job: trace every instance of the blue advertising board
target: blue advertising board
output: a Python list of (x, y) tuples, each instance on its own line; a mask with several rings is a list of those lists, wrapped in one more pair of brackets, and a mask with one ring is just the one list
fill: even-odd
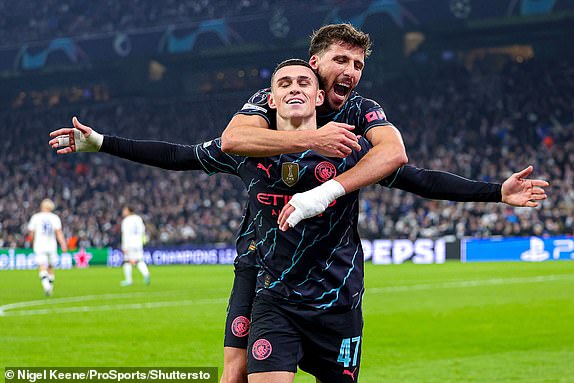
[(537, 262), (551, 260), (570, 260), (574, 259), (574, 237), (558, 236), (554, 237), (530, 237), (508, 238), (467, 239), (462, 242), (461, 261), (466, 262), (497, 261), (516, 261)]
[[(162, 265), (185, 264), (191, 265), (210, 264), (232, 264), (237, 254), (234, 246), (225, 245), (217, 247), (215, 246), (187, 246), (179, 248), (158, 248), (148, 247), (144, 248), (144, 261), (148, 264), (152, 264), (158, 266)], [(119, 249), (111, 249), (107, 261), (108, 267), (120, 267), (123, 262), (123, 252)]]

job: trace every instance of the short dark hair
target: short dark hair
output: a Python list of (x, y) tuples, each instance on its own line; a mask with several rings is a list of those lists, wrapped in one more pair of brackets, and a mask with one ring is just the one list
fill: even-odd
[(332, 24), (326, 25), (313, 32), (311, 39), (309, 50), (309, 55), (311, 56), (320, 54), (326, 50), (331, 45), (335, 43), (341, 43), (349, 45), (353, 47), (358, 47), (363, 49), (366, 58), (372, 53), (372, 42), (368, 34), (357, 29), (353, 25), (346, 23), (341, 24)]
[(310, 69), (314, 72), (314, 70), (308, 62), (304, 60), (296, 58), (292, 58), (283, 61), (278, 64), (275, 68), (271, 77), (273, 80), (273, 78), (278, 70), (284, 67), (289, 66), (304, 66)]
[(271, 82), (272, 84), (274, 78), (277, 71), (284, 67), (291, 66), (303, 66), (308, 68), (314, 73), (317, 78), (317, 82), (319, 79), (316, 72), (315, 71), (307, 61), (301, 59), (293, 58), (292, 59), (288, 59), (281, 62), (275, 68), (271, 77)]

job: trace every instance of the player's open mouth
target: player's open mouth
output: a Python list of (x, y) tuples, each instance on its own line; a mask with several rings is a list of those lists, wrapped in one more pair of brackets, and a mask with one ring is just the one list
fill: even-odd
[(350, 92), (351, 88), (349, 85), (341, 83), (336, 83), (335, 85), (334, 83), (333, 89), (336, 95), (341, 96), (339, 97), (344, 97)]
[(295, 98), (293, 99), (291, 99), (287, 101), (287, 104), (302, 104), (305, 102), (301, 99)]

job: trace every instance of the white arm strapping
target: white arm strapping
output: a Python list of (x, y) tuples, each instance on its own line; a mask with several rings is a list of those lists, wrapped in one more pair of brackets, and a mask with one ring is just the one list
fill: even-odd
[(103, 140), (103, 135), (98, 133), (93, 129), (87, 139), (79, 129), (73, 128), (76, 152), (98, 152), (102, 146)]
[(341, 184), (334, 180), (330, 180), (321, 185), (305, 192), (295, 194), (289, 203), (295, 208), (292, 214), (288, 217), (287, 222), (289, 226), (293, 227), (302, 220), (312, 217), (324, 212), (329, 205), (337, 198), (345, 194), (345, 190)]

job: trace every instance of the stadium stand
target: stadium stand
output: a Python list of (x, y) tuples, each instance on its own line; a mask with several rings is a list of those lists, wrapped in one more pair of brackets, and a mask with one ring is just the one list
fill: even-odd
[[(159, 2), (151, 0), (141, 0), (116, 2), (112, 0), (100, 1), (66, 1), (50, 0), (39, 2), (19, 2), (0, 0), (0, 46), (65, 37), (77, 37), (146, 29), (162, 26), (187, 24), (207, 19), (231, 19), (266, 12), (273, 6), (271, 0), (244, 0), (232, 2), (225, 0), (189, 0), (185, 1), (171, 0)], [(333, 2), (323, 0), (310, 3), (300, 0), (289, 2), (289, 6), (319, 7)]]
[[(371, 78), (369, 90), (364, 95), (381, 100), (389, 118), (403, 133), (411, 165), (449, 171), (471, 178), (500, 181), (529, 164), (535, 165), (536, 177), (552, 181), (549, 198), (540, 209), (511, 208), (502, 204), (464, 203), (458, 204), (425, 200), (399, 191), (371, 187), (363, 191), (360, 230), (365, 238), (415, 238), (451, 235), (459, 237), (467, 236), (573, 234), (574, 206), (574, 62), (567, 58), (551, 63), (533, 60), (522, 63), (510, 63), (500, 72), (478, 65), (470, 70), (456, 64), (436, 66), (431, 75), (403, 77), (381, 84)], [(209, 177), (199, 172), (170, 172), (134, 164), (105, 155), (81, 154), (59, 157), (47, 146), (48, 132), (69, 122), (73, 114), (103, 133), (135, 138), (158, 139), (182, 143), (196, 143), (217, 137), (233, 114), (245, 101), (246, 93), (225, 100), (195, 101), (180, 99), (125, 99), (80, 106), (0, 111), (0, 125), (18, 128), (3, 131), (0, 194), (0, 248), (26, 245), (25, 230), (26, 218), (36, 209), (40, 200), (48, 196), (55, 201), (67, 237), (76, 237), (80, 246), (103, 246), (117, 244), (119, 237), (119, 210), (127, 201), (141, 213), (150, 230), (150, 245), (232, 242), (240, 221), (245, 194), (239, 182), (230, 176)], [(27, 151), (13, 150), (25, 142)]]

